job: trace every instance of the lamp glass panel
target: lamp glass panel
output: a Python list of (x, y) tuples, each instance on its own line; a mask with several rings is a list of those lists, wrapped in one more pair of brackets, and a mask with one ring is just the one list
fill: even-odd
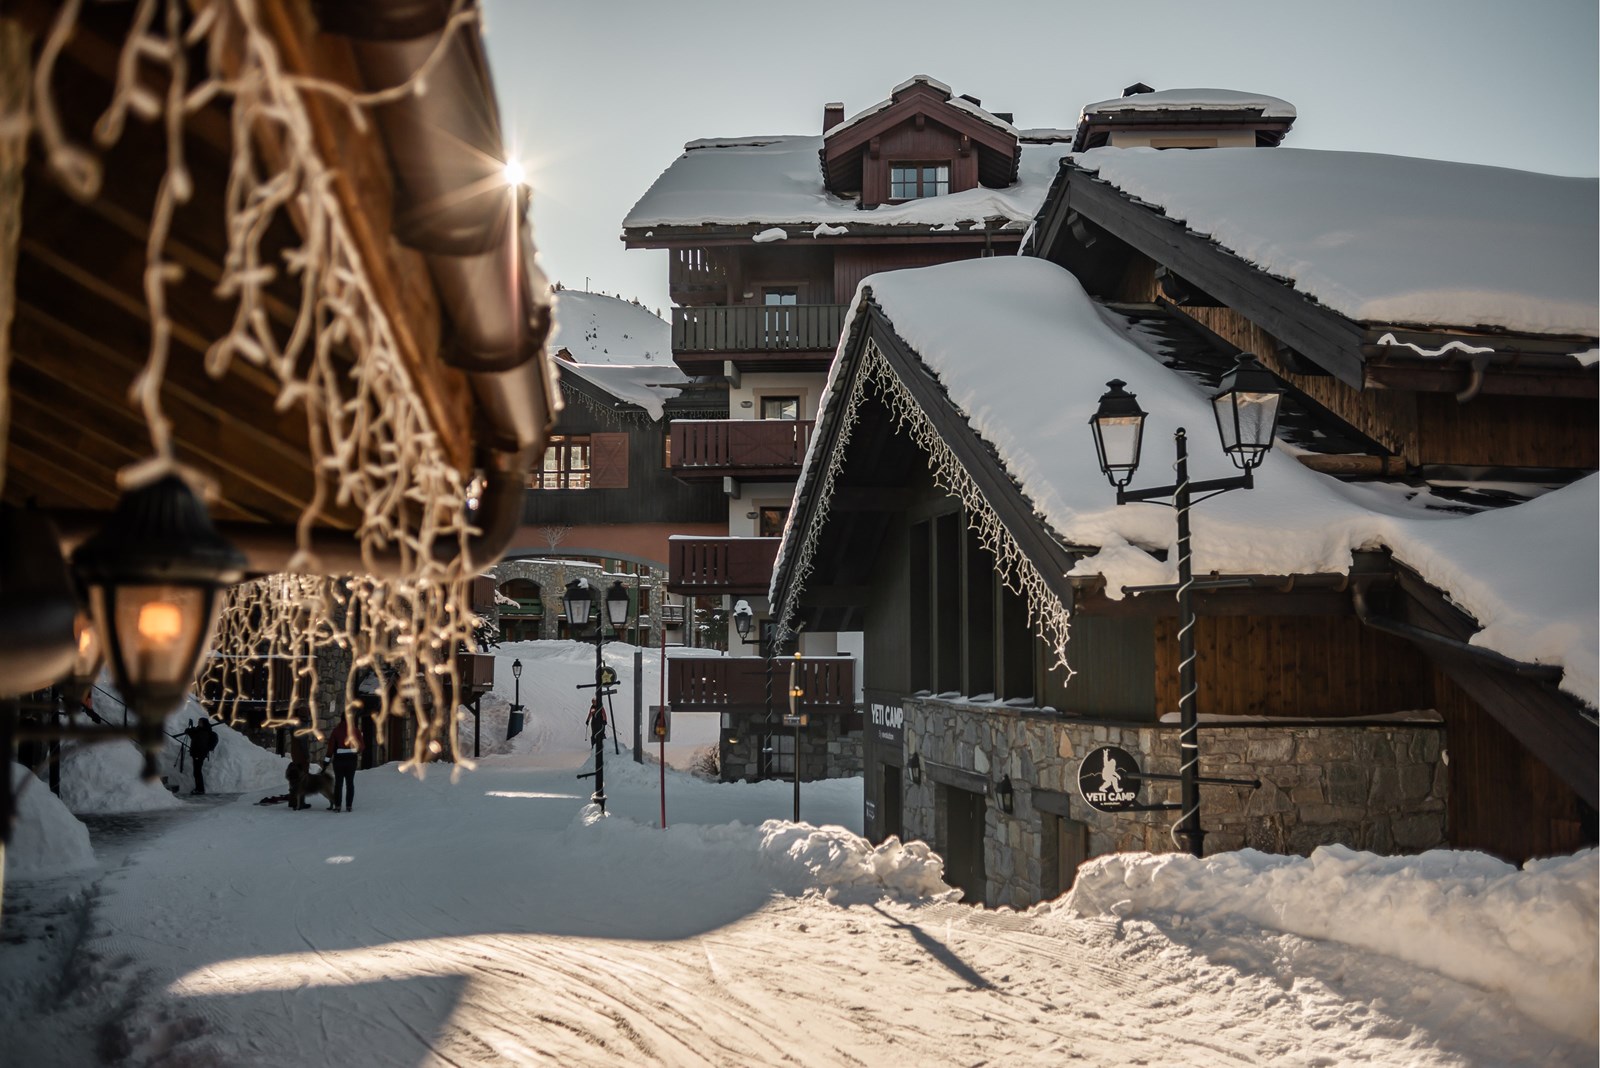
[(590, 616), (591, 592), (587, 585), (574, 588), (570, 586), (564, 598), (569, 624), (574, 625), (586, 624)]
[(1272, 392), (1248, 392), (1240, 391), (1219, 395), (1214, 402), (1223, 447), (1241, 466), (1252, 467), (1259, 463), (1261, 456), (1272, 446), (1280, 394)]
[[(170, 585), (128, 585), (115, 588), (114, 609), (108, 616), (115, 634), (103, 636), (118, 643), (129, 686), (165, 688), (184, 687), (192, 680), (200, 654), (208, 647), (215, 620), (214, 599), (201, 587)], [(106, 596), (100, 586), (93, 589), (91, 599), (98, 600)]]
[(91, 678), (97, 671), (101, 660), (103, 646), (90, 614), (80, 610), (74, 618), (75, 652), (73, 675), (79, 679)]
[(1097, 418), (1095, 425), (1102, 452), (1102, 458), (1107, 471), (1132, 470), (1138, 466), (1143, 416), (1108, 417)]
[(627, 593), (619, 585), (615, 585), (608, 595), (606, 601), (609, 620), (614, 627), (619, 627), (626, 624), (629, 615), (630, 603)]

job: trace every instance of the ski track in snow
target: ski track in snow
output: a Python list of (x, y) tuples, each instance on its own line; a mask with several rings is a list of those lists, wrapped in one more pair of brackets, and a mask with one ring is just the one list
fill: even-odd
[[(1595, 1052), (1512, 1013), (1500, 997), (1379, 955), (1218, 919), (1079, 917), (1066, 911), (988, 912), (949, 902), (886, 899), (847, 907), (774, 889), (774, 874), (705, 838), (654, 831), (655, 771), (607, 763), (614, 818), (592, 827), (575, 819), (587, 792), (566, 753), (551, 768), (525, 756), (496, 758), (451, 784), (448, 767), (433, 767), (423, 782), (386, 768), (360, 773), (353, 814), (253, 806), (254, 794), (171, 818), (91, 879), (95, 903), (65, 997), (54, 1004), (42, 989), (26, 991), (45, 1016), (0, 1022), (0, 1048), (19, 1052), (18, 1064), (173, 1066), (835, 1065), (1124, 1064), (1218, 1066), (1594, 1064)], [(788, 815), (788, 785), (716, 786), (678, 776), (669, 781), (669, 818), (710, 823)], [(815, 821), (859, 822), (859, 782), (806, 785), (802, 813)]]

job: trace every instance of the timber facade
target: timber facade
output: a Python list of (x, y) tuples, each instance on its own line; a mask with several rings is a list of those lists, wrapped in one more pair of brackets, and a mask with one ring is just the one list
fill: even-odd
[[(1101, 575), (1072, 573), (1098, 547), (1069, 544), (1047, 525), (1022, 484), (867, 290), (855, 311), (824, 419), (815, 429), (808, 470), (829, 472), (803, 481), (776, 566), (778, 613), (815, 628), (865, 631), (865, 825), (869, 838), (924, 837), (946, 858), (946, 880), (985, 904), (1023, 906), (1068, 889), (1078, 862), (1105, 851), (1176, 849), (1168, 814), (1096, 812), (1078, 786), (1087, 753), (1108, 744), (1125, 748), (1149, 774), (1172, 776), (1177, 767), (1178, 623), (1171, 587), (1129, 588), (1113, 600)], [(1300, 854), (1332, 842), (1383, 853), (1447, 846), (1485, 850), (1514, 861), (1571, 851), (1597, 841), (1595, 710), (1558, 687), (1560, 667), (1520, 663), (1468, 643), (1480, 624), (1386, 549), (1371, 549), (1340, 573), (1200, 576), (1194, 594), (1202, 776), (1260, 779), (1260, 787), (1208, 787), (1202, 811), (1210, 851), (1247, 847)], [(1210, 390), (1239, 351), (1256, 352), (1286, 388), (1278, 430), (1304, 466), (1349, 481), (1381, 481), (1463, 512), (1517, 505), (1596, 471), (1596, 369), (1572, 358), (1595, 339), (1493, 333), (1492, 354), (1476, 360), (1414, 358), (1415, 349), (1379, 342), (1385, 333), (1430, 351), (1462, 339), (1489, 350), (1489, 334), (1466, 325), (1431, 329), (1349, 321), (1066, 161), (1024, 252), (1066, 268), (1094, 300), (1099, 316), (1151, 359)], [(1071, 618), (1069, 675), (1018, 578), (1020, 565)], [(1004, 530), (1015, 556), (1000, 560), (982, 531)], [(1145, 800), (1162, 800), (1170, 787), (1149, 779)], [(961, 477), (933, 479), (941, 464), (958, 466)]]

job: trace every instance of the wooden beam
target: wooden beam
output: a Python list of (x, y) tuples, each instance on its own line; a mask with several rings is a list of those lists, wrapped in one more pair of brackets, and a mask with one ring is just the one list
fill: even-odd
[[(11, 326), (15, 313), (18, 252), (22, 221), (31, 74), (31, 34), (15, 19), (0, 16), (0, 383), (7, 382), (11, 361)], [(5, 426), (9, 415), (9, 390), (0, 389), (0, 427)], [(0, 435), (0, 490), (4, 487), (7, 441)]]
[(1064, 194), (1071, 208), (1156, 262), (1170, 267), (1349, 385), (1360, 389), (1363, 381), (1360, 347), (1363, 339), (1363, 327), (1327, 309), (1286, 283), (1280, 282), (1149, 206), (1138, 204), (1105, 182), (1075, 169), (1069, 171)]
[[(1574, 359), (1571, 371), (1541, 370), (1519, 370), (1493, 365), (1485, 369), (1481, 386), (1477, 392), (1486, 395), (1499, 395), (1593, 399), (1600, 397), (1600, 381), (1593, 366), (1581, 367)], [(1422, 392), (1460, 393), (1471, 387), (1472, 369), (1460, 363), (1452, 365), (1370, 364), (1366, 367), (1363, 381), (1365, 388)]]
[[(465, 376), (444, 364), (440, 356), (441, 318), (433, 285), (422, 256), (397, 242), (392, 231), (393, 197), (388, 159), (372, 124), (357, 130), (341, 107), (325, 94), (310, 92), (302, 95), (319, 155), (330, 169), (332, 189), (370, 285), (394, 335), (400, 359), (420, 395), (431, 427), (452, 462), (465, 472), (472, 463), (472, 406)], [(362, 85), (348, 41), (320, 33), (308, 5), (268, 4), (262, 9), (286, 70), (359, 89)]]

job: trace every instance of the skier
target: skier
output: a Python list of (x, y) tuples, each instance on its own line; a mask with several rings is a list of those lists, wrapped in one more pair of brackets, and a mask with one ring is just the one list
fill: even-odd
[(198, 721), (192, 720), (189, 727), (180, 734), (187, 737), (193, 763), (194, 787), (192, 795), (206, 795), (203, 768), (204, 762), (216, 746), (217, 737), (208, 715)]

